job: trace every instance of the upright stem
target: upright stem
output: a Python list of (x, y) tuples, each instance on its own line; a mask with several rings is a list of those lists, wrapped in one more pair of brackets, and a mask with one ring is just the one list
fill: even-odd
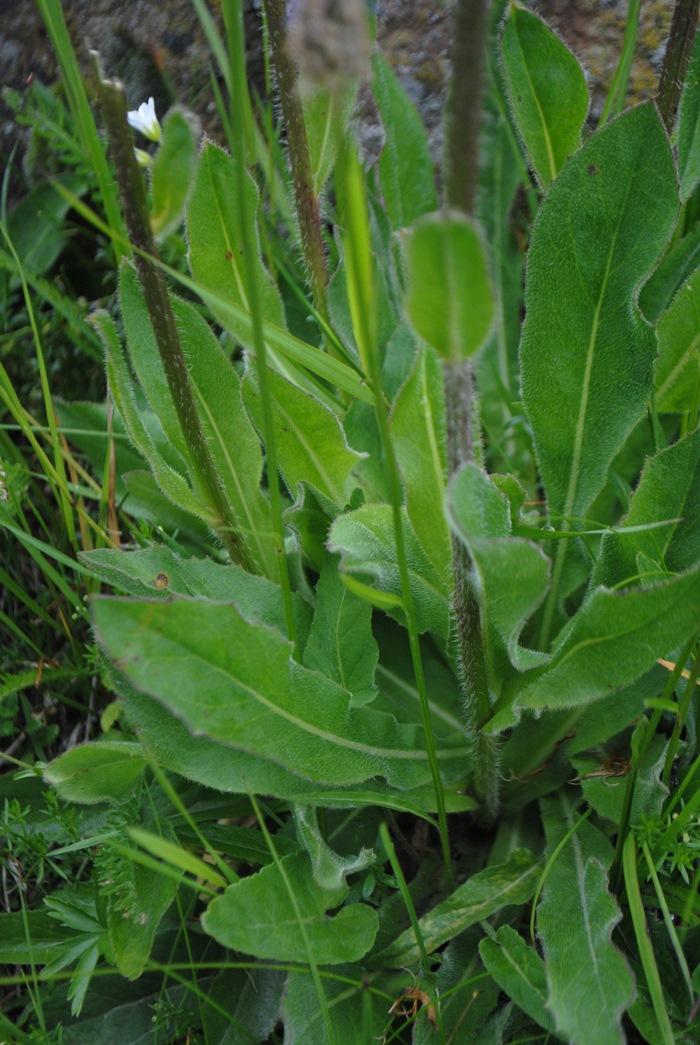
[(150, 221), (142, 173), (135, 159), (132, 134), (127, 122), (127, 105), (123, 89), (114, 83), (100, 80), (100, 101), (104, 120), (107, 128), (125, 222), (134, 251), (134, 259), (173, 404), (198, 477), (219, 520), (217, 530), (232, 559), (247, 566), (246, 550), (237, 538), (237, 525), (225, 501), (201, 425), (185, 359), (170, 302), (165, 275), (156, 260), (157, 254), (150, 226)]
[(297, 70), (287, 47), (286, 8), (285, 0), (264, 0), (264, 4), (283, 117), (286, 129), (289, 154), (302, 246), (315, 308), (323, 320), (327, 321), (326, 292), (328, 276), (317, 197), (314, 190), (307, 136), (298, 84)]
[[(279, 577), (288, 636), (293, 645), (293, 658), (298, 660), (298, 647), (290, 578), (284, 543), (284, 527), (274, 424), (267, 370), (267, 351), (263, 333), (261, 296), (254, 260), (255, 254), (254, 215), (248, 213), (245, 205), (244, 128), (242, 121), (236, 119), (237, 95), (248, 90), (244, 79), (245, 61), (242, 0), (223, 0), (228, 30), (234, 89), (231, 94), (231, 127), (241, 241), (245, 264), (244, 272), (247, 296), (250, 306), (255, 366), (259, 385), (262, 420), (262, 432), (267, 458), (267, 472), (271, 511), (276, 540), (276, 550), (279, 567)], [(238, 80), (238, 91), (234, 88)]]
[(700, 0), (676, 0), (670, 33), (661, 72), (657, 100), (659, 111), (667, 131), (672, 131), (677, 111), (697, 28)]
[[(478, 177), (479, 136), (482, 110), (481, 104), (488, 0), (456, 0), (452, 58), (452, 73), (447, 120), (447, 150), (445, 160), (446, 201), (448, 206), (470, 215), (474, 210)], [(498, 779), (494, 741), (480, 733), (491, 712), (486, 664), (483, 645), (479, 604), (471, 579), (471, 565), (467, 549), (459, 539), (452, 536), (452, 553), (454, 584), (453, 609), (464, 694), (467, 731), (475, 747), (475, 784), (489, 816), (496, 815)], [(454, 477), (464, 465), (473, 460), (474, 396), (472, 362), (467, 361), (446, 365), (444, 373), (448, 428), (448, 453), (450, 478)]]

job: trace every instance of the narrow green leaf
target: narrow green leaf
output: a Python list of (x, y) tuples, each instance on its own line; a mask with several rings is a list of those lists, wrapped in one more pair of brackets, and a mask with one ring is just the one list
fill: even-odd
[(395, 399), (390, 419), (390, 430), (405, 489), (407, 514), (416, 535), (429, 557), (439, 576), (447, 577), (451, 562), (451, 548), (447, 521), (443, 509), (447, 473), (446, 448), (446, 417), (443, 370), (434, 352), (427, 347), (417, 354), (413, 368)]
[[(594, 581), (610, 587), (638, 579), (640, 556), (657, 566), (648, 581), (653, 581), (666, 572), (675, 573), (691, 568), (700, 561), (700, 431), (696, 430), (678, 443), (659, 451), (654, 457), (647, 459), (640, 481), (631, 499), (628, 513), (621, 522), (623, 527), (640, 527), (636, 532), (610, 532), (603, 537), (599, 559), (594, 572)], [(643, 525), (666, 518), (678, 520), (659, 529), (643, 530)]]
[(544, 963), (535, 950), (509, 925), (502, 925), (494, 936), (482, 939), (479, 945), (479, 953), (486, 969), (506, 994), (528, 1015), (547, 1031), (554, 1033), (554, 1021), (546, 1007), (547, 991)]
[[(274, 423), (275, 440), (279, 468), (292, 497), (298, 496), (300, 482), (307, 483), (339, 507), (343, 507), (352, 491), (351, 471), (363, 456), (349, 447), (340, 421), (336, 415), (308, 392), (270, 369), (267, 376), (268, 388)], [(259, 386), (254, 372), (251, 368), (247, 373), (242, 385), (244, 404), (258, 431), (262, 430), (262, 412)]]
[[(391, 506), (383, 504), (368, 504), (355, 511), (339, 516), (331, 527), (328, 542), (329, 549), (340, 554), (342, 569), (363, 578), (372, 578), (378, 590), (400, 598), (402, 591), (396, 557)], [(438, 575), (412, 530), (408, 519), (404, 518), (404, 529), (411, 587), (415, 604), (419, 632), (434, 631), (443, 636), (447, 635), (449, 610), (447, 589), (445, 579)]]
[(80, 803), (93, 804), (104, 802), (122, 803), (129, 798), (144, 771), (146, 763), (140, 743), (97, 741), (76, 746), (56, 759), (44, 770), (44, 778), (66, 799)]
[(129, 828), (128, 833), (135, 842), (149, 853), (173, 867), (179, 870), (200, 878), (209, 884), (218, 888), (225, 888), (229, 883), (212, 866), (179, 845), (159, 835), (137, 828)]
[(594, 135), (562, 171), (542, 204), (533, 231), (528, 259), (526, 314), (521, 343), (523, 398), (533, 428), (536, 450), (551, 512), (556, 519), (582, 516), (602, 488), (613, 457), (644, 410), (651, 387), (656, 338), (634, 307), (634, 292), (660, 255), (672, 229), (678, 209), (675, 175), (668, 140), (653, 106), (646, 104), (628, 111)]
[(375, 674), (378, 657), (378, 648), (371, 628), (372, 608), (352, 593), (340, 578), (336, 559), (329, 557), (321, 573), (317, 588), (316, 608), (309, 638), (302, 661), (307, 668), (318, 671), (339, 684), (352, 695), (352, 703), (356, 705), (372, 700), (376, 694)]
[(655, 406), (660, 413), (690, 411), (698, 401), (700, 382), (700, 269), (699, 267), (677, 292), (670, 306), (661, 319), (658, 326), (659, 353), (655, 373)]
[(142, 289), (133, 266), (126, 258), (122, 263), (119, 276), (119, 297), (130, 362), (141, 389), (159, 420), (165, 436), (186, 466), (191, 466), (191, 455), (181, 429), (176, 409), (171, 394)]
[[(231, 605), (188, 601), (156, 602), (100, 598), (92, 602), (97, 638), (132, 684), (162, 703), (195, 734), (272, 761), (315, 783), (354, 784), (380, 775), (402, 789), (425, 785), (432, 778), (420, 727), (397, 724), (393, 719), (368, 707), (352, 709), (349, 694), (334, 683), (292, 661), (290, 644), (274, 630), (246, 622)], [(465, 759), (464, 747), (442, 748), (439, 755), (447, 771)]]
[(345, 88), (340, 98), (327, 92), (321, 85), (310, 91), (302, 91), (302, 102), (311, 169), (314, 195), (318, 197), (331, 174), (337, 155), (338, 145), (353, 108), (357, 92), (357, 83), (353, 83)]
[(437, 209), (438, 203), (435, 188), (433, 164), (431, 160), (427, 136), (420, 115), (405, 93), (391, 68), (377, 49), (373, 59), (373, 90), (385, 131), (385, 143), (379, 161), (380, 183), (388, 215), (395, 230), (407, 227), (424, 215)]
[(700, 35), (696, 32), (694, 45), (687, 71), (679, 108), (678, 137), (678, 162), (681, 185), (681, 199), (684, 201), (691, 196), (700, 179)]
[[(527, 849), (516, 849), (505, 864), (487, 868), (473, 875), (447, 898), (420, 919), (419, 924), (426, 948), (430, 953), (469, 927), (508, 905), (526, 903), (533, 895), (541, 867)], [(404, 932), (387, 948), (371, 959), (372, 966), (397, 968), (415, 964), (420, 957), (413, 929)]]
[(485, 250), (475, 224), (457, 211), (432, 214), (422, 218), (403, 234), (408, 280), (406, 306), (410, 320), (417, 333), (435, 349), (441, 357), (453, 365), (475, 354), (484, 343), (491, 329), (495, 310), (486, 261)]
[[(211, 291), (224, 302), (249, 311), (244, 270), (242, 265), (240, 220), (237, 196), (237, 181), (231, 157), (211, 142), (206, 142), (201, 154), (195, 184), (187, 210), (187, 226), (189, 242), (189, 259), (194, 279), (206, 290)], [(262, 262), (258, 259), (257, 283), (259, 287), (261, 313), (269, 323), (282, 328), (286, 326), (282, 303), (277, 290)], [(233, 311), (213, 308), (224, 326), (247, 348), (253, 348), (249, 322), (237, 323)], [(258, 199), (254, 181), (246, 174), (244, 180), (247, 196), (245, 211), (248, 215), (257, 213)]]
[(639, 295), (639, 305), (643, 314), (649, 323), (656, 325), (670, 305), (674, 297), (685, 281), (689, 280), (700, 264), (700, 227), (688, 234), (678, 241), (674, 242), (650, 277), (641, 289)]
[[(187, 467), (175, 451), (175, 459), (179, 461), (181, 470), (175, 466), (161, 453), (151, 432), (147, 426), (147, 418), (140, 412), (134, 391), (133, 382), (113, 321), (106, 312), (100, 312), (93, 318), (105, 346), (107, 374), (112, 395), (131, 442), (147, 461), (162, 492), (173, 504), (210, 526), (214, 525), (215, 517), (211, 509), (201, 503), (192, 492), (184, 476)], [(162, 439), (162, 427), (152, 414)]]
[[(611, 941), (611, 932), (622, 916), (617, 903), (608, 890), (607, 872), (612, 858), (612, 848), (605, 836), (589, 823), (583, 823), (573, 834), (549, 870), (538, 911), (538, 931), (544, 950), (548, 992), (547, 1008), (554, 1014), (557, 1033), (579, 1045), (620, 1045), (624, 1040), (620, 1017), (635, 995), (633, 977), (623, 957)], [(561, 790), (557, 795), (542, 802), (543, 817), (548, 849), (552, 850), (575, 822), (575, 799)]]
[[(202, 918), (204, 930), (226, 947), (261, 958), (282, 961), (307, 961), (308, 957), (300, 931), (298, 914), (302, 918), (315, 960), (322, 966), (360, 960), (371, 947), (378, 929), (378, 919), (375, 910), (361, 903), (344, 906), (332, 919), (325, 912), (338, 906), (347, 894), (348, 885), (329, 891), (318, 887), (311, 872), (306, 853), (285, 857), (277, 864), (267, 866), (256, 874), (239, 881), (210, 903)], [(293, 891), (296, 903), (292, 904), (286, 883)]]
[(538, 16), (512, 2), (502, 38), (502, 52), (506, 82), (513, 113), (533, 168), (542, 187), (546, 189), (567, 160), (579, 147), (581, 131), (587, 116), (589, 100), (584, 73), (575, 57), (551, 29)]
[(150, 169), (151, 179), (151, 227), (154, 236), (158, 242), (176, 229), (182, 219), (197, 165), (199, 129), (197, 121), (193, 114), (174, 108), (167, 115), (163, 125), (161, 142)]

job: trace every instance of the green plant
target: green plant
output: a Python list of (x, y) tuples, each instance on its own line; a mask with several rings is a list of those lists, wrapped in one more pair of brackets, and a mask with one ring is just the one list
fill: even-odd
[[(102, 735), (43, 766), (43, 781), (93, 817), (82, 836), (37, 858), (97, 848), (91, 878), (55, 889), (45, 907), (1, 916), (11, 940), (0, 953), (25, 967), (35, 1026), (72, 1042), (119, 1027), (118, 1040), (335, 1043), (560, 1040), (581, 1043), (695, 1041), (699, 982), (697, 645), (700, 628), (700, 472), (697, 229), (699, 55), (671, 40), (662, 84), (687, 81), (680, 102), (662, 91), (662, 114), (648, 101), (588, 133), (586, 80), (575, 58), (541, 20), (520, 6), (458, 3), (443, 207), (421, 121), (380, 54), (372, 58), (372, 86), (387, 138), (377, 170), (362, 169), (347, 121), (368, 44), (363, 4), (327, 11), (321, 65), (309, 22), (291, 28), (303, 75), (300, 89), (288, 60), (284, 4), (265, 3), (266, 25), (278, 64), (292, 171), (280, 166), (277, 141), (263, 142), (245, 92), (241, 2), (224, 0), (228, 52), (211, 36), (229, 91), (229, 155), (177, 108), (166, 117), (147, 181), (136, 163), (123, 93), (105, 81), (99, 92), (132, 254), (114, 216), (107, 226), (64, 186), (56, 190), (112, 239), (119, 261), (119, 319), (102, 309), (92, 320), (104, 344), (110, 391), (136, 463), (123, 490), (161, 528), (140, 530), (138, 548), (80, 550), (81, 568), (116, 593), (91, 598), (101, 680), (118, 701), (103, 718)], [(291, 269), (307, 268), (312, 325), (287, 326), (285, 297), (270, 273)], [(190, 272), (163, 264), (157, 245), (184, 217)], [(277, 224), (280, 180), (295, 192), (296, 213), (281, 235)], [(604, 116), (619, 109), (632, 32)], [(18, 1040), (30, 1040), (31, 1017), (13, 1011)], [(29, 816), (13, 806), (14, 839)], [(84, 447), (101, 468), (104, 442)], [(73, 1020), (59, 983), (68, 977)]]

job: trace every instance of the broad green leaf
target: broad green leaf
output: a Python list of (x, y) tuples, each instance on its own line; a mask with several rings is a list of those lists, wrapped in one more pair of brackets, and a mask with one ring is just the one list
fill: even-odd
[(700, 381), (700, 267), (679, 290), (658, 324), (659, 355), (656, 363), (655, 380), (655, 406), (660, 413), (691, 411), (698, 400)]
[(443, 370), (433, 351), (426, 347), (417, 354), (413, 368), (394, 401), (390, 422), (394, 448), (404, 484), (407, 514), (415, 533), (440, 577), (447, 577), (451, 562), (451, 550), (448, 524), (443, 510), (447, 472), (446, 447), (447, 442)]
[(385, 142), (379, 161), (380, 184), (388, 215), (395, 230), (407, 227), (425, 214), (438, 209), (433, 164), (430, 155), (427, 135), (418, 112), (405, 93), (391, 68), (377, 49), (373, 59), (373, 90), (385, 132)]
[[(615, 777), (614, 773), (605, 776), (605, 771), (609, 767), (599, 753), (588, 752), (571, 756), (571, 762), (576, 771), (585, 800), (595, 811), (598, 816), (603, 817), (615, 824), (620, 824), (627, 782), (626, 777), (627, 766), (623, 758), (621, 766), (621, 777)], [(650, 744), (637, 768), (630, 822), (634, 825), (661, 818), (663, 802), (668, 798), (668, 789), (661, 781), (669, 740), (657, 733)], [(643, 717), (634, 732), (646, 729), (647, 718)]]
[(44, 778), (66, 799), (80, 803), (91, 804), (103, 802), (122, 803), (130, 797), (147, 764), (140, 743), (96, 741), (74, 747), (53, 761), (44, 771)]
[[(321, 965), (331, 965), (360, 960), (372, 946), (378, 927), (378, 919), (375, 910), (363, 904), (348, 904), (332, 917), (327, 917), (326, 912), (342, 903), (348, 891), (347, 884), (331, 891), (320, 888), (310, 872), (309, 857), (304, 853), (289, 856), (230, 886), (225, 893), (211, 902), (202, 918), (204, 930), (228, 948), (265, 959), (307, 962), (311, 956)], [(305, 945), (302, 927), (310, 946), (311, 955)]]
[[(339, 977), (323, 975), (322, 983), (334, 1036), (334, 1045), (356, 1045), (370, 1042), (365, 1033), (369, 1028), (373, 1040), (380, 1042), (391, 1018), (387, 1013), (390, 998), (398, 998), (407, 978), (405, 973), (383, 972), (368, 979), (361, 964), (335, 967), (330, 971)], [(284, 1021), (286, 1045), (329, 1045), (329, 1033), (313, 979), (307, 972), (290, 972), (285, 989), (282, 1017)], [(365, 1018), (369, 1020), (368, 1028)]]
[(523, 400), (531, 422), (539, 465), (553, 519), (585, 516), (588, 506), (604, 485), (610, 463), (645, 408), (651, 387), (656, 338), (633, 304), (636, 288), (657, 260), (671, 232), (678, 208), (675, 172), (667, 138), (653, 105), (645, 104), (628, 111), (593, 135), (560, 173), (543, 202), (533, 230), (528, 259), (525, 320), (520, 350)]
[(143, 972), (150, 957), (157, 929), (161, 920), (174, 900), (178, 890), (178, 881), (157, 871), (131, 862), (130, 869), (133, 880), (134, 895), (138, 897), (138, 910), (125, 911), (119, 903), (118, 895), (111, 898), (108, 910), (108, 933), (116, 964), (121, 974), (131, 980), (138, 978)]
[(696, 629), (700, 614), (700, 567), (648, 588), (613, 591), (599, 587), (583, 605), (559, 638), (550, 661), (544, 668), (533, 670), (529, 681), (527, 674), (516, 700), (518, 705), (537, 709), (574, 707), (589, 703), (613, 693), (641, 676), (660, 658), (684, 643)]
[[(240, 614), (251, 623), (260, 622), (286, 635), (286, 623), (280, 587), (266, 578), (250, 573), (234, 563), (219, 564), (210, 559), (185, 558), (162, 546), (126, 552), (115, 549), (101, 549), (79, 555), (80, 560), (98, 577), (119, 590), (143, 598), (167, 598), (177, 595), (233, 603)], [(291, 594), (297, 629), (297, 640), (304, 646), (311, 622), (311, 607), (296, 593)]]
[[(395, 548), (392, 512), (388, 504), (367, 504), (353, 512), (339, 516), (331, 527), (328, 543), (330, 550), (341, 554), (341, 566), (344, 571), (371, 579), (380, 591), (401, 597), (402, 593)], [(445, 579), (438, 574), (414, 534), (404, 510), (403, 522), (411, 588), (416, 608), (419, 632), (433, 631), (445, 637), (448, 630), (449, 604)]]
[(411, 322), (417, 333), (433, 347), (452, 366), (474, 355), (483, 345), (491, 329), (495, 311), (484, 246), (474, 223), (459, 211), (435, 213), (422, 218), (402, 235), (407, 268), (407, 290), (406, 307)]
[(319, 672), (336, 682), (351, 694), (353, 706), (373, 699), (376, 694), (375, 674), (378, 657), (378, 648), (372, 633), (372, 611), (370, 606), (353, 594), (343, 582), (338, 572), (337, 559), (329, 557), (321, 573), (317, 588), (316, 606), (310, 635), (304, 652), (303, 663), (308, 668)]
[(547, 189), (567, 160), (579, 148), (582, 129), (588, 112), (589, 100), (584, 73), (575, 57), (556, 34), (536, 15), (515, 3), (511, 3), (509, 17), (505, 24), (502, 39), (502, 54), (509, 97), (517, 126), (529, 156), (534, 171), (542, 188)]
[(468, 464), (458, 474), (452, 484), (448, 501), (448, 510), (454, 532), (468, 549), (478, 581), (476, 588), (481, 614), (481, 623), (490, 675), (493, 681), (499, 683), (510, 674), (510, 664), (522, 671), (542, 663), (544, 654), (521, 647), (518, 640), (524, 625), (547, 593), (549, 575), (549, 561), (534, 543), (510, 536), (511, 519), (508, 499), (475, 464)]
[(376, 861), (376, 855), (372, 849), (362, 848), (357, 856), (344, 856), (331, 849), (319, 828), (316, 807), (297, 804), (293, 810), (294, 820), (297, 836), (302, 844), (311, 862), (314, 880), (319, 887), (327, 892), (345, 888), (345, 876), (364, 870)]
[(547, 1031), (553, 1034), (554, 1026), (552, 1016), (546, 1008), (547, 992), (544, 963), (535, 950), (509, 925), (502, 925), (494, 936), (483, 938), (479, 945), (479, 953), (486, 969), (502, 989), (518, 1006)]
[(247, 1045), (266, 1040), (279, 1020), (287, 975), (284, 970), (261, 968), (251, 963), (246, 969), (226, 968), (213, 981), (207, 989), (208, 1004), (201, 1005), (204, 1039), (209, 1045)]
[[(195, 184), (187, 209), (187, 224), (190, 264), (194, 278), (204, 290), (211, 291), (224, 302), (249, 311), (242, 254), (238, 184), (231, 157), (211, 142), (206, 142), (201, 154)], [(258, 281), (261, 313), (269, 323), (282, 328), (286, 326), (282, 304), (278, 291), (258, 256), (256, 277)], [(235, 321), (234, 312), (213, 307), (224, 327), (247, 348), (252, 348), (250, 324)], [(248, 215), (257, 214), (258, 198), (255, 184), (246, 172), (244, 179), (246, 196), (245, 210)]]
[[(403, 790), (428, 784), (431, 776), (420, 727), (397, 724), (394, 720), (367, 707), (352, 709), (348, 692), (324, 677), (291, 661), (291, 645), (278, 633), (262, 625), (247, 623), (231, 605), (188, 601), (154, 602), (101, 598), (92, 603), (97, 639), (134, 686), (161, 702), (198, 737), (205, 737), (273, 762), (313, 782), (328, 784), (355, 784), (379, 775)], [(463, 748), (443, 748), (439, 753), (446, 771), (455, 770), (466, 755)]]
[[(350, 474), (362, 456), (349, 447), (339, 418), (310, 393), (268, 368), (267, 385), (272, 414), (279, 467), (292, 497), (296, 497), (302, 482), (309, 484), (335, 504), (342, 507), (350, 496), (354, 483)], [(244, 404), (258, 432), (262, 435), (262, 411), (259, 386), (255, 372), (251, 369), (247, 373), (242, 385)]]
[(681, 187), (681, 198), (684, 202), (692, 194), (700, 179), (700, 35), (696, 32), (693, 50), (687, 70), (679, 109), (678, 132), (678, 163)]
[[(700, 561), (700, 431), (696, 430), (677, 443), (660, 451), (647, 461), (637, 488), (631, 498), (629, 510), (622, 521), (620, 532), (610, 532), (603, 537), (599, 559), (594, 572), (595, 581), (610, 587), (625, 583), (629, 584), (639, 579), (652, 582), (666, 573), (676, 573), (692, 567)], [(639, 577), (639, 557), (657, 565), (650, 577)], [(664, 527), (644, 530), (644, 526), (664, 519), (675, 520)]]
[[(123, 703), (128, 721), (138, 732), (161, 766), (215, 790), (245, 794), (251, 792), (328, 807), (349, 808), (369, 805), (420, 816), (437, 811), (434, 788), (427, 785), (407, 791), (398, 791), (379, 780), (369, 780), (360, 785), (343, 787), (319, 785), (289, 771), (277, 763), (191, 733), (185, 725), (156, 700), (136, 690), (121, 673), (110, 667), (110, 678)], [(467, 811), (477, 807), (474, 798), (455, 791), (446, 791), (445, 796), (447, 812)], [(464, 748), (454, 769), (454, 788), (462, 781), (469, 756)]]
[(169, 233), (175, 230), (181, 221), (197, 165), (199, 130), (197, 118), (181, 109), (174, 108), (170, 110), (163, 124), (161, 142), (150, 169), (151, 193), (151, 228), (157, 241), (164, 239)]
[[(549, 869), (538, 910), (537, 927), (544, 950), (548, 992), (547, 1006), (554, 1017), (557, 1033), (579, 1045), (620, 1045), (624, 1040), (620, 1022), (622, 1013), (633, 1000), (635, 993), (633, 977), (622, 955), (611, 941), (611, 932), (622, 916), (617, 903), (608, 890), (607, 872), (612, 858), (612, 848), (605, 836), (589, 823), (582, 823), (566, 843)], [(541, 803), (548, 849), (550, 853), (576, 821), (575, 797), (562, 791)]]
[[(473, 875), (447, 898), (420, 919), (419, 923), (426, 949), (430, 953), (469, 927), (507, 906), (525, 904), (534, 893), (542, 867), (528, 850), (516, 849), (506, 863), (487, 868)], [(412, 965), (421, 959), (413, 929), (407, 929), (387, 948), (371, 959), (372, 966), (387, 966), (396, 968)]]

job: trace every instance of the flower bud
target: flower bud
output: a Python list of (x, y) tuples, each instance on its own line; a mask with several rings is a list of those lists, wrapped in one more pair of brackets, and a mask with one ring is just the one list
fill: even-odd
[(370, 41), (365, 0), (293, 0), (289, 5), (288, 43), (291, 52), (299, 67), (303, 87), (308, 90), (319, 86), (330, 93), (337, 94), (354, 81), (369, 75)]

